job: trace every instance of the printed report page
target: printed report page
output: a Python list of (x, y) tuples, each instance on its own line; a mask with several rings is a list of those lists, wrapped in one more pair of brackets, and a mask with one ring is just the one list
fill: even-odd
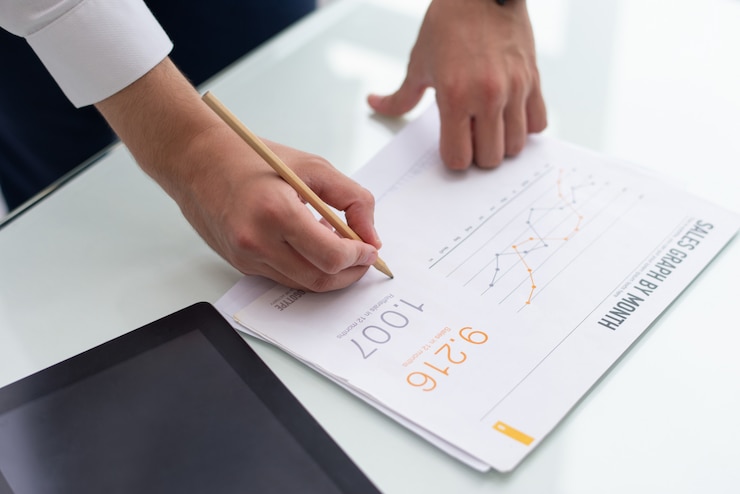
[(278, 346), (416, 430), (442, 448), (476, 468), (510, 471), (532, 450), (732, 238), (740, 225), (738, 216), (691, 195), (632, 166), (545, 136), (532, 137), (522, 153), (494, 170), (448, 171), (437, 153), (438, 119), (433, 107), (406, 129), (354, 177), (376, 196), (376, 225), (384, 242), (382, 256), (396, 276), (393, 280), (372, 269), (354, 286), (337, 292), (313, 294), (262, 281), (241, 283), (245, 296), (233, 293), (229, 312), (246, 330)]

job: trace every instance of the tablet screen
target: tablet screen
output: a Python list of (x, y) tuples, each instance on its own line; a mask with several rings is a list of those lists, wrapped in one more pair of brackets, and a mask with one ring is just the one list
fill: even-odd
[[(155, 327), (137, 329), (138, 345), (132, 345), (130, 334), (109, 343), (97, 356), (96, 349), (74, 358), (92, 362), (87, 366), (68, 361), (41, 372), (71, 373), (72, 377), (53, 376), (51, 386), (32, 381), (24, 390), (17, 382), (0, 391), (0, 489), (16, 494), (70, 493), (221, 492), (319, 492), (324, 493), (370, 491), (375, 489), (266, 367), (229, 325), (219, 331), (232, 333), (223, 339), (200, 327), (175, 334), (170, 328), (164, 337), (155, 335)], [(236, 355), (252, 362), (240, 369), (228, 360)]]

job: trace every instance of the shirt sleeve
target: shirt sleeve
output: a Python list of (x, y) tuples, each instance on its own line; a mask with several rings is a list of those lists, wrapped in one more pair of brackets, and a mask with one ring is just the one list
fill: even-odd
[(172, 43), (143, 0), (0, 0), (0, 26), (14, 34), (24, 37), (72, 103), (78, 107), (96, 103), (114, 94), (137, 80), (165, 58), (172, 49)]

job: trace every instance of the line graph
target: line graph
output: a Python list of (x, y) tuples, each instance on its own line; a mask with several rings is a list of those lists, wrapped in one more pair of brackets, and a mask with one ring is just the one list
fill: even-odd
[(446, 279), (469, 289), (480, 296), (497, 298), (499, 304), (511, 299), (513, 304), (530, 305), (546, 283), (560, 271), (560, 267), (571, 260), (614, 223), (608, 219), (621, 215), (641, 198), (640, 194), (589, 173), (582, 173), (578, 168), (545, 164), (517, 187), (496, 200), (477, 219), (438, 250), (438, 256), (428, 258), (428, 269), (436, 271)]
[[(484, 293), (495, 286), (501, 271), (501, 256), (514, 256), (526, 271), (530, 284), (530, 291), (524, 304), (530, 304), (535, 290), (537, 287), (532, 267), (527, 263), (526, 257), (531, 253), (541, 249), (547, 249), (555, 242), (566, 242), (580, 230), (584, 217), (577, 208), (578, 199), (576, 194), (582, 189), (596, 186), (591, 176), (582, 184), (566, 186), (563, 179), (564, 170), (560, 168), (556, 184), (557, 188), (557, 198), (552, 205), (539, 207), (531, 207), (525, 223), (530, 236), (511, 244), (511, 248), (495, 254), (495, 266), (494, 273), (489, 284)], [(545, 216), (558, 211), (565, 212), (565, 217), (562, 222), (546, 234), (541, 234), (539, 225)], [(555, 232), (565, 225), (565, 234), (559, 235)], [(572, 219), (572, 227), (566, 224)]]

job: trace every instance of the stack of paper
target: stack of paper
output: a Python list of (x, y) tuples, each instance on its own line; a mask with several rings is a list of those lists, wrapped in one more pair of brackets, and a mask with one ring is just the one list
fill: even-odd
[(305, 293), (254, 277), (244, 278), (216, 305), (240, 324), (242, 330), (274, 344), (478, 470), (510, 471), (534, 448), (735, 234), (740, 224), (740, 217), (685, 193), (633, 167), (547, 137), (532, 137), (522, 154), (493, 170), (446, 171), (437, 152), (439, 127), (436, 107), (406, 128), (354, 178), (374, 193), (377, 201), (376, 224), (385, 244), (381, 254), (396, 276), (392, 281), (373, 269), (353, 287), (328, 294)]

